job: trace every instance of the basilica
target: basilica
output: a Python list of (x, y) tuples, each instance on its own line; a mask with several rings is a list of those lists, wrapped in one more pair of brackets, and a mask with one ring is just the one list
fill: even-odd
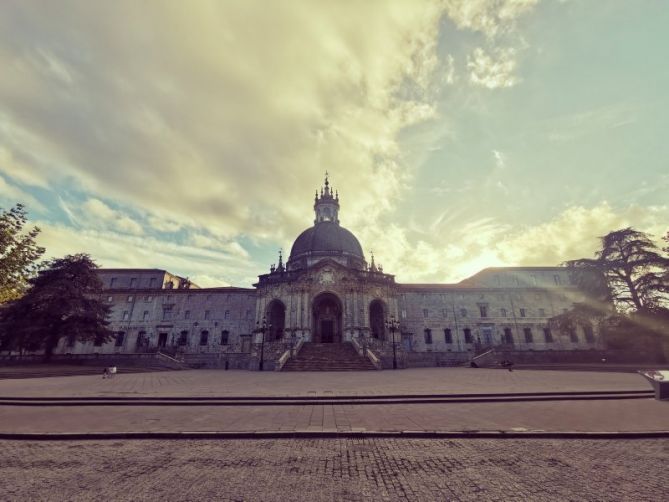
[(314, 199), (314, 224), (297, 236), (286, 261), (283, 257), (250, 288), (230, 287), (201, 288), (186, 279), (160, 269), (99, 269), (104, 286), (103, 300), (111, 306), (111, 325), (115, 339), (104, 343), (63, 340), (57, 351), (62, 354), (139, 354), (161, 352), (195, 367), (216, 367), (271, 370), (306, 369), (356, 369), (355, 360), (366, 368), (464, 365), (476, 355), (494, 349), (537, 354), (561, 354), (595, 350), (600, 344), (596, 331), (587, 327), (567, 332), (554, 332), (548, 320), (583, 300), (565, 267), (518, 267), (488, 268), (456, 284), (402, 284), (376, 264), (373, 255), (368, 262), (356, 236), (340, 224), (340, 199), (327, 178)]

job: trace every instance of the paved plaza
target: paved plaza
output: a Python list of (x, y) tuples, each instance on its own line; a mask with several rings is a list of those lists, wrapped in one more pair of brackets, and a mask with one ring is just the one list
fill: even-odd
[[(448, 439), (436, 437), (441, 433), (517, 432), (582, 433), (669, 431), (669, 403), (648, 398), (649, 385), (637, 374), (455, 368), (431, 368), (399, 371), (336, 373), (286, 373), (203, 370), (122, 374), (109, 381), (96, 376), (57, 377), (0, 381), (0, 433), (167, 433), (176, 438), (182, 433), (207, 432), (254, 435), (256, 439), (194, 440), (187, 439), (25, 440), (5, 439), (0, 445), (0, 492), (3, 500), (247, 500), (251, 501), (330, 500), (393, 500), (412, 501), (451, 500), (601, 500), (660, 501), (669, 497), (665, 466), (669, 463), (669, 439), (501, 439)], [(485, 402), (460, 402), (452, 395), (523, 393), (518, 402), (498, 395)], [(432, 439), (364, 437), (365, 433), (404, 433), (408, 431), (432, 435)], [(412, 402), (417, 396), (447, 394), (445, 402)], [(316, 434), (317, 438), (266, 438), (271, 434)], [(339, 396), (358, 396), (363, 402), (332, 403)], [(364, 434), (358, 437), (324, 438), (326, 433)], [(535, 400), (547, 392), (560, 393), (549, 400)], [(384, 404), (382, 396), (396, 396)], [(583, 398), (584, 391), (598, 393)]]
[(650, 390), (643, 378), (633, 373), (533, 370), (515, 370), (459, 368), (424, 368), (416, 369), (356, 372), (298, 372), (294, 373), (206, 370), (175, 371), (118, 375), (112, 380), (104, 380), (99, 376), (78, 376), (9, 380), (0, 380), (0, 397), (9, 396), (227, 396), (368, 395), (484, 393), (623, 390)]
[(516, 500), (661, 501), (669, 499), (669, 486), (666, 481), (666, 467), (669, 461), (669, 440), (452, 440), (356, 439), (298, 440), (228, 441), (201, 441), (3, 442), (0, 457), (0, 492), (3, 500), (64, 500), (73, 501), (106, 500), (132, 501), (141, 500), (181, 501), (191, 500), (254, 501), (359, 501)]
[[(638, 375), (621, 373), (534, 371), (515, 371), (445, 368), (401, 371), (337, 373), (268, 373), (201, 370), (119, 375), (112, 380), (91, 376), (82, 376), (0, 381), (0, 397), (80, 398), (68, 406), (54, 401), (49, 406), (0, 404), (0, 433), (52, 433), (193, 432), (265, 433), (274, 432), (396, 432), (400, 431), (441, 432), (502, 431), (509, 432), (630, 432), (669, 431), (669, 402), (659, 402), (645, 395), (640, 398), (579, 398), (570, 396), (568, 392), (601, 391), (649, 391), (649, 385)], [(143, 399), (175, 397), (286, 396), (314, 397), (404, 395), (524, 392), (550, 392), (565, 392), (560, 399), (508, 401), (495, 398), (488, 402), (458, 402), (416, 403), (400, 398), (386, 404), (297, 402), (293, 404), (278, 403), (176, 402), (158, 403)], [(134, 399), (130, 402), (114, 403), (84, 402), (95, 397)]]

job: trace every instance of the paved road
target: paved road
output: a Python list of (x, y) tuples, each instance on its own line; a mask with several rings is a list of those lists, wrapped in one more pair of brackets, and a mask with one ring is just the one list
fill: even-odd
[(351, 500), (425, 501), (438, 500), (518, 500), (661, 501), (669, 499), (669, 485), (666, 481), (666, 467), (669, 463), (669, 440), (592, 441), (574, 440), (441, 440), (337, 439), (329, 440), (46, 442), (33, 443), (5, 441), (0, 450), (0, 492), (4, 501), (64, 500), (75, 501), (104, 500), (133, 501), (137, 500), (318, 501)]
[(297, 373), (199, 370), (117, 375), (113, 380), (104, 380), (98, 376), (78, 376), (9, 380), (0, 380), (0, 396), (222, 396), (355, 395), (453, 393), (486, 393), (558, 391), (649, 390), (650, 386), (637, 374), (566, 371), (523, 370), (510, 372), (496, 369), (446, 368), (416, 369), (358, 372), (301, 372)]

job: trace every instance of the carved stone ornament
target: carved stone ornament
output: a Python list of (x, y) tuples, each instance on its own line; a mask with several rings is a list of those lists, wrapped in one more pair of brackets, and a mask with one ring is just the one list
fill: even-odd
[(319, 283), (323, 285), (331, 285), (335, 283), (335, 278), (334, 273), (332, 270), (326, 269), (320, 273), (318, 280)]

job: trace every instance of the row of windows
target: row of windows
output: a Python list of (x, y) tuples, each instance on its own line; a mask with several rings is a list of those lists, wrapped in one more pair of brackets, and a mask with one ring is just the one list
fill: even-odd
[[(167, 308), (163, 308), (162, 316), (162, 320), (169, 320), (176, 319), (173, 315), (171, 307)], [(145, 321), (150, 320), (150, 311), (146, 310), (142, 313), (142, 320)], [(130, 320), (130, 311), (123, 311), (122, 316), (122, 320), (126, 321)], [(191, 310), (184, 310), (184, 319), (191, 319)], [(208, 320), (211, 318), (211, 314), (210, 310), (205, 310), (204, 315), (204, 320)], [(226, 321), (231, 318), (231, 311), (226, 310), (223, 317)], [(245, 317), (247, 320), (251, 318), (251, 310), (246, 310)]]
[[(514, 344), (513, 334), (511, 328), (506, 327), (503, 331), (502, 338), (502, 343), (510, 344)], [(531, 327), (524, 327), (523, 332), (525, 343), (534, 343), (534, 336)], [(543, 327), (544, 343), (554, 343), (552, 331), (549, 327)], [(591, 327), (583, 327), (586, 342), (590, 343), (594, 343), (594, 333)], [(470, 328), (463, 328), (464, 342), (470, 344), (474, 343), (474, 339)], [(444, 342), (447, 344), (453, 344), (453, 331), (449, 328), (444, 328)], [(429, 328), (424, 329), (424, 342), (427, 344), (433, 344), (433, 339), (432, 330)], [(571, 342), (578, 343), (579, 339), (577, 332), (573, 329), (568, 332)]]
[[(115, 338), (114, 345), (117, 347), (122, 347), (125, 339), (125, 332), (121, 331), (115, 334)], [(209, 330), (204, 330), (200, 332), (199, 345), (203, 346), (208, 345), (209, 339)], [(181, 331), (179, 337), (176, 343), (181, 346), (188, 345), (188, 331)], [(222, 330), (219, 341), (220, 345), (229, 345), (229, 330)], [(66, 346), (69, 348), (74, 347), (76, 339), (74, 336), (69, 336), (66, 341)], [(97, 337), (94, 341), (94, 346), (98, 347), (102, 346), (102, 338)], [(146, 332), (142, 331), (138, 333), (138, 340), (142, 340), (146, 336)]]
[[(146, 295), (142, 298), (144, 302), (152, 302), (155, 296), (151, 295)], [(135, 295), (127, 295), (126, 300), (127, 303), (131, 303), (135, 301)], [(172, 301), (172, 295), (162, 296), (164, 303), (168, 303)], [(111, 294), (107, 298), (107, 303), (113, 303), (114, 298)], [(192, 300), (193, 295), (189, 295), (186, 297), (187, 301)], [(212, 299), (212, 295), (206, 295), (206, 300), (208, 301)], [(230, 295), (226, 295), (225, 301), (230, 300)], [(139, 301), (139, 298), (136, 299)]]
[[(481, 318), (489, 318), (489, 310), (487, 305), (479, 305), (479, 314)], [(519, 308), (519, 317), (523, 318), (528, 317), (528, 310), (525, 308)], [(499, 311), (500, 317), (508, 318), (508, 310), (502, 307)], [(468, 310), (464, 308), (459, 309), (460, 317), (464, 318), (468, 317)], [(543, 308), (538, 308), (538, 317), (546, 317), (546, 310)], [(430, 313), (429, 309), (423, 309), (423, 318), (430, 318)], [(448, 318), (448, 309), (441, 309), (441, 316), (444, 318)], [(402, 317), (406, 319), (406, 311), (402, 311)], [(567, 311), (569, 309), (563, 309), (563, 313)]]
[[(178, 341), (178, 345), (183, 346), (187, 346), (189, 343), (189, 335), (188, 331), (181, 331)], [(200, 332), (199, 346), (204, 346), (208, 345), (209, 341), (209, 334), (210, 334), (208, 330), (204, 330)], [(220, 335), (219, 344), (222, 345), (229, 345), (229, 330), (223, 330)]]
[[(119, 285), (118, 284), (118, 280), (115, 276), (110, 279), (110, 288), (114, 288)], [(137, 287), (139, 280), (138, 278), (131, 278), (129, 288), (133, 288)], [(155, 288), (157, 279), (153, 277), (149, 279), (149, 288)]]

